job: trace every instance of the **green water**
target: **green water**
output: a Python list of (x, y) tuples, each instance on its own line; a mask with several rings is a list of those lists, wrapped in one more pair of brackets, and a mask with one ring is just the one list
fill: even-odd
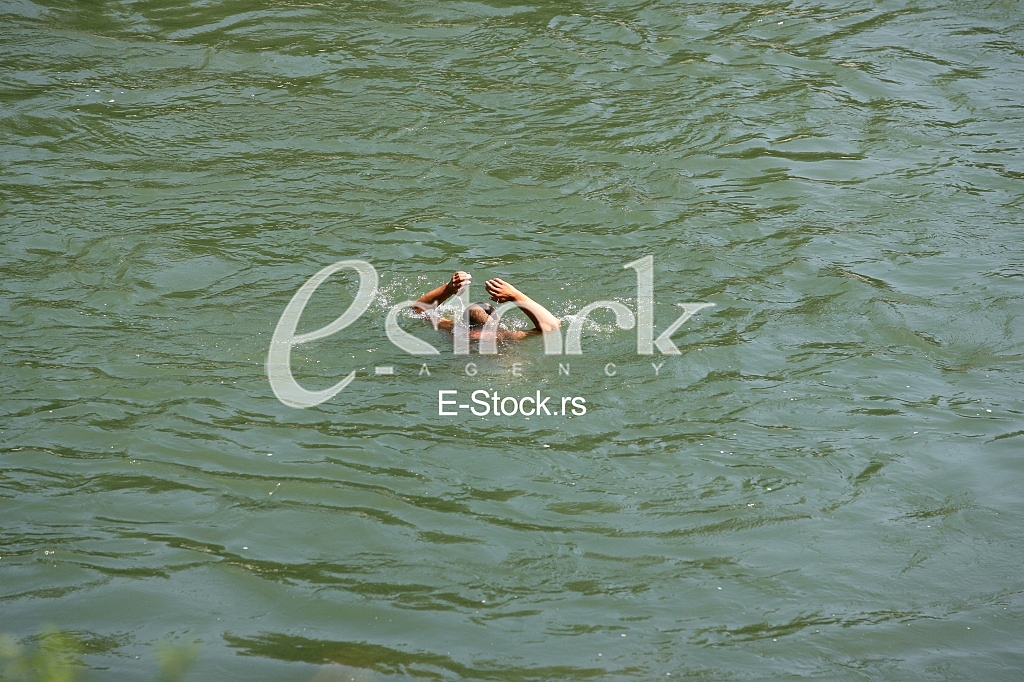
[[(489, 679), (1018, 679), (1024, 664), (1024, 551), (1022, 229), (1024, 162), (1024, 14), (1018, 1), (411, 3), (5, 2), (0, 3), (0, 318), (3, 377), (0, 417), (0, 632), (27, 646), (52, 627), (78, 640), (82, 679), (155, 679), (160, 647), (188, 648), (196, 657), (186, 680)], [(680, 302), (712, 302), (670, 336), (680, 355), (638, 355), (637, 334), (598, 310), (584, 327), (582, 355), (546, 356), (538, 338), (503, 348), (499, 356), (456, 355), (450, 338), (407, 316), (401, 325), (441, 353), (409, 356), (385, 336), (387, 311), (466, 269), (480, 298), (485, 279), (502, 276), (570, 322), (586, 304), (604, 299), (637, 310), (637, 271), (622, 266), (653, 255), (654, 336), (674, 322)], [(354, 258), (373, 264), (380, 282), (370, 309), (341, 333), (293, 348), (292, 367), (301, 386), (318, 391), (357, 371), (351, 385), (319, 406), (296, 410), (277, 401), (264, 368), (272, 334), (292, 295), (323, 266)], [(438, 415), (439, 390), (585, 398), (586, 414), (549, 416)], [(300, 333), (325, 326), (353, 302), (358, 279), (345, 269), (319, 288), (301, 318)]]

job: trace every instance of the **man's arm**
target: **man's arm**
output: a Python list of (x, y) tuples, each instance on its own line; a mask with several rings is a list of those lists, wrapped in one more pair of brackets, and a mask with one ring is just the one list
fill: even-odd
[[(463, 288), (469, 285), (471, 281), (471, 276), (468, 272), (460, 271), (453, 274), (450, 280), (446, 283), (424, 294), (411, 306), (416, 312), (425, 313), (433, 313), (444, 302), (458, 293)], [(449, 329), (453, 326), (453, 322), (445, 318), (435, 319), (435, 327)]]
[(492, 300), (499, 303), (512, 302), (520, 308), (534, 324), (536, 330), (543, 333), (560, 328), (560, 320), (544, 307), (524, 294), (512, 285), (500, 279), (496, 278), (486, 281), (485, 287)]

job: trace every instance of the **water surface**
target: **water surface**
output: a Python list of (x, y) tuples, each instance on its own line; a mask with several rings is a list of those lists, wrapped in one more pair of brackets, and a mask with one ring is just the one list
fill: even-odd
[[(0, 404), (0, 631), (28, 645), (50, 627), (77, 638), (84, 679), (152, 679), (161, 645), (193, 650), (189, 679), (892, 679), (1016, 679), (1023, 664), (1022, 439), (1021, 181), (1024, 174), (1022, 13), (1018, 2), (456, 3), (83, 3), (5, 2), (0, 15), (0, 275), (4, 398)], [(636, 330), (617, 329), (609, 312), (594, 312), (579, 356), (545, 356), (539, 339), (504, 348), (498, 357), (454, 355), (451, 339), (408, 317), (402, 326), (442, 351), (428, 358), (403, 353), (383, 333), (388, 309), (469, 269), (478, 296), (487, 277), (508, 279), (567, 320), (595, 300), (637, 307), (637, 272), (622, 266), (653, 255), (656, 334), (678, 317), (677, 302), (712, 302), (671, 336), (681, 355), (638, 355)], [(276, 323), (294, 293), (322, 267), (349, 258), (372, 262), (381, 279), (371, 309), (341, 333), (294, 349), (294, 374), (305, 387), (324, 389), (355, 369), (358, 378), (330, 401), (299, 411), (276, 400), (263, 367)], [(585, 398), (584, 416), (438, 416), (439, 390)], [(301, 319), (300, 332), (324, 326), (351, 304), (358, 281), (345, 270), (320, 287)]]

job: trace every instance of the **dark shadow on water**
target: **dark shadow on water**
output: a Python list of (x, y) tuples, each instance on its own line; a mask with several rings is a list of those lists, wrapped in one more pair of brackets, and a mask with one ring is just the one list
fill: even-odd
[(450, 678), (453, 674), (466, 679), (519, 680), (592, 679), (605, 677), (611, 674), (628, 674), (628, 670), (611, 671), (599, 668), (579, 668), (567, 666), (551, 666), (525, 669), (495, 666), (495, 669), (468, 666), (445, 655), (426, 652), (411, 653), (372, 643), (323, 640), (291, 636), (279, 633), (266, 633), (255, 637), (243, 637), (226, 634), (225, 641), (229, 647), (239, 650), (240, 655), (265, 657), (288, 662), (298, 662), (319, 665), (339, 665), (354, 669), (388, 675), (399, 675), (418, 678)]

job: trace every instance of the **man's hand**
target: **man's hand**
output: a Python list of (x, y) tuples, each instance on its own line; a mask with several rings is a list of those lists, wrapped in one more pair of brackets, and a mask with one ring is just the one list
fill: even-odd
[(493, 301), (501, 303), (520, 300), (524, 295), (512, 285), (498, 278), (494, 278), (485, 282), (485, 288)]
[(514, 302), (534, 324), (537, 331), (546, 332), (560, 328), (560, 321), (545, 308), (530, 298), (512, 285), (498, 278), (494, 278), (485, 282), (485, 288), (493, 301), (500, 303)]
[[(416, 301), (412, 303), (412, 309), (420, 313), (433, 311), (448, 299), (458, 294), (470, 284), (471, 276), (468, 272), (459, 271), (454, 273), (449, 281), (424, 294)], [(450, 323), (450, 321), (442, 320), (442, 322)]]
[(472, 277), (469, 272), (459, 271), (453, 274), (450, 281), (447, 286), (453, 295), (458, 293), (470, 285)]

